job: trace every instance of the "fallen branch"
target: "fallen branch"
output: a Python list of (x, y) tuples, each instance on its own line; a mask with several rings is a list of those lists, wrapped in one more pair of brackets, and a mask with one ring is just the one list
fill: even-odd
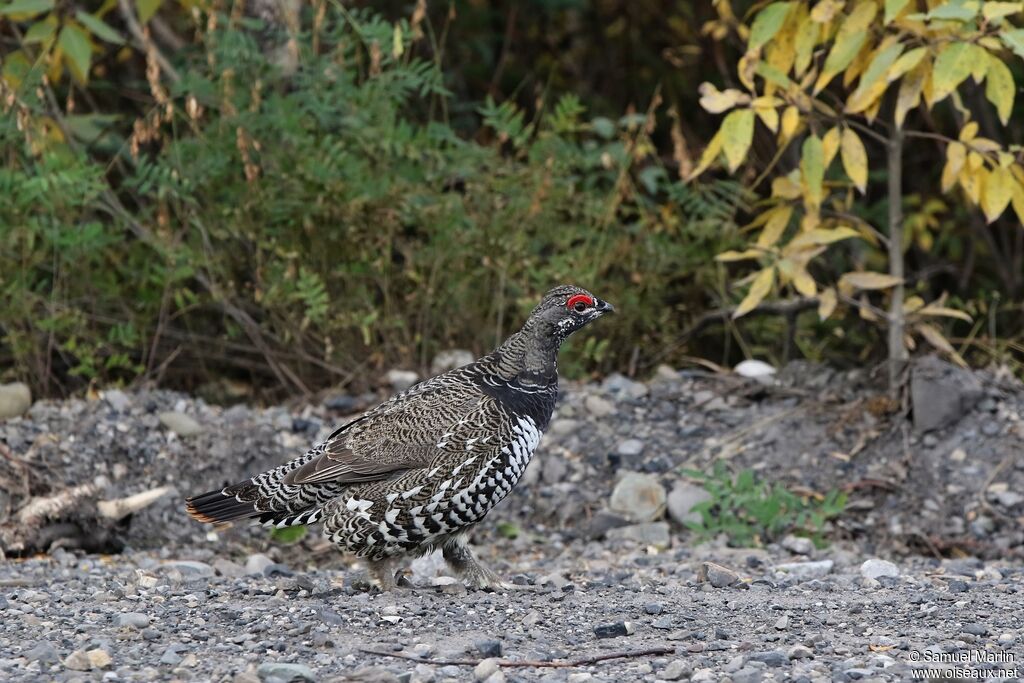
[(112, 500), (102, 500), (97, 502), (97, 510), (102, 517), (116, 521), (121, 519), (150, 505), (161, 497), (174, 490), (171, 486), (162, 486), (123, 498)]
[[(579, 657), (571, 659), (547, 661), (535, 660), (519, 660), (497, 659), (496, 664), (502, 667), (525, 667), (568, 668), (583, 666), (607, 660), (669, 654), (675, 653), (675, 647), (660, 646), (639, 650), (616, 651), (587, 657)], [(458, 666), (475, 666), (484, 660), (476, 659), (425, 659), (416, 655), (391, 652), (385, 652), (367, 648), (360, 648), (361, 652), (378, 656), (397, 658), (421, 662), (427, 664), (441, 666), (453, 665)]]

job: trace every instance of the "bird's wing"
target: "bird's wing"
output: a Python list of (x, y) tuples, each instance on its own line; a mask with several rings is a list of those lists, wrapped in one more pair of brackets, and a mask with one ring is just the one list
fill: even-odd
[(470, 383), (428, 381), (394, 397), (354, 422), (338, 430), (315, 449), (321, 451), (285, 476), (282, 482), (287, 485), (313, 485), (329, 483), (360, 483), (388, 478), (399, 472), (427, 466), (438, 451), (439, 443), (446, 432), (474, 409), (486, 397)]

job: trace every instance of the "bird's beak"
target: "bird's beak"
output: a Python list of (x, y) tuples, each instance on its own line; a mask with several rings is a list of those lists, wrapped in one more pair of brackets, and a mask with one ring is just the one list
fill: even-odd
[(602, 313), (614, 313), (615, 309), (612, 304), (604, 300), (596, 299), (596, 310)]

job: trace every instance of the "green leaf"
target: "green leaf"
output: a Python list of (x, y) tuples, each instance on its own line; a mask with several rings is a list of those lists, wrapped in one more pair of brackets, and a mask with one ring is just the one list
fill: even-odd
[(95, 36), (107, 42), (119, 45), (124, 44), (124, 39), (120, 34), (96, 16), (80, 10), (76, 14), (76, 18)]
[(294, 543), (300, 540), (307, 534), (308, 530), (305, 525), (299, 525), (288, 527), (272, 529), (270, 535), (272, 540), (277, 543), (286, 545)]
[(909, 0), (885, 0), (884, 24), (888, 24), (899, 15), (899, 14), (905, 7), (908, 4)]
[(0, 15), (8, 16), (15, 15), (23, 15), (27, 18), (49, 10), (53, 9), (54, 5), (54, 0), (14, 0), (0, 9)]
[(1004, 62), (995, 55), (989, 54), (985, 83), (985, 96), (996, 108), (1000, 119), (1003, 125), (1007, 125), (1013, 107), (1015, 92), (1015, 86), (1011, 71)]
[(51, 40), (56, 32), (57, 24), (57, 19), (52, 13), (42, 20), (37, 22), (30, 26), (25, 35), (24, 40), (25, 44), (45, 43)]
[(980, 3), (976, 0), (953, 0), (931, 10), (927, 15), (929, 19), (968, 21), (972, 20), (977, 14)]
[(58, 40), (58, 44), (66, 59), (68, 66), (76, 80), (83, 83), (88, 79), (92, 49), (88, 35), (77, 24), (67, 23), (61, 31)]
[(748, 50), (758, 50), (776, 35), (784, 23), (792, 6), (792, 2), (776, 2), (769, 5), (759, 12), (752, 25), (748, 42)]
[(938, 102), (946, 97), (972, 73), (974, 62), (970, 59), (974, 46), (965, 42), (955, 42), (948, 45), (938, 56), (935, 61), (933, 71), (933, 83), (934, 101)]
[(518, 526), (509, 522), (500, 522), (497, 526), (498, 533), (504, 537), (510, 539), (514, 539), (518, 537), (521, 532)]
[(1016, 29), (1014, 30), (1001, 32), (1000, 36), (1004, 44), (1017, 55), (1024, 58), (1024, 29)]
[(721, 127), (722, 141), (722, 147), (726, 158), (729, 171), (733, 173), (743, 161), (749, 149), (752, 140), (755, 115), (752, 109), (739, 109), (731, 112), (727, 115)]
[(824, 158), (822, 141), (819, 137), (812, 135), (806, 138), (802, 146), (802, 156), (800, 166), (802, 177), (808, 194), (807, 199), (808, 204), (812, 206), (820, 206), (822, 201), (824, 170)]
[(819, 92), (840, 72), (846, 69), (860, 50), (868, 36), (867, 28), (877, 13), (877, 8), (874, 2), (861, 2), (843, 22), (837, 34), (832, 48), (827, 58), (822, 72), (815, 84), (814, 89), (815, 94)]
[(141, 23), (145, 24), (152, 18), (163, 4), (164, 0), (136, 0), (136, 9)]

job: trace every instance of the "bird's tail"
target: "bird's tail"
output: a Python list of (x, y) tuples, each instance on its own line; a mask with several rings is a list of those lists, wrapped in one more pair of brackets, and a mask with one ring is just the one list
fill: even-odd
[(268, 487), (268, 481), (276, 483), (280, 478), (275, 470), (260, 476), (266, 480), (261, 484), (254, 478), (217, 490), (211, 491), (186, 499), (186, 510), (191, 517), (202, 523), (221, 524), (249, 518), (257, 518), (264, 526), (280, 528), (317, 522), (322, 516), (321, 504), (325, 501), (313, 495), (292, 495), (285, 501), (276, 501), (272, 493), (280, 487)]
[(265, 513), (259, 509), (256, 495), (244, 495), (248, 493), (255, 493), (255, 484), (250, 480), (221, 489), (211, 491), (186, 499), (186, 510), (191, 517), (203, 523), (223, 523), (260, 516)]

